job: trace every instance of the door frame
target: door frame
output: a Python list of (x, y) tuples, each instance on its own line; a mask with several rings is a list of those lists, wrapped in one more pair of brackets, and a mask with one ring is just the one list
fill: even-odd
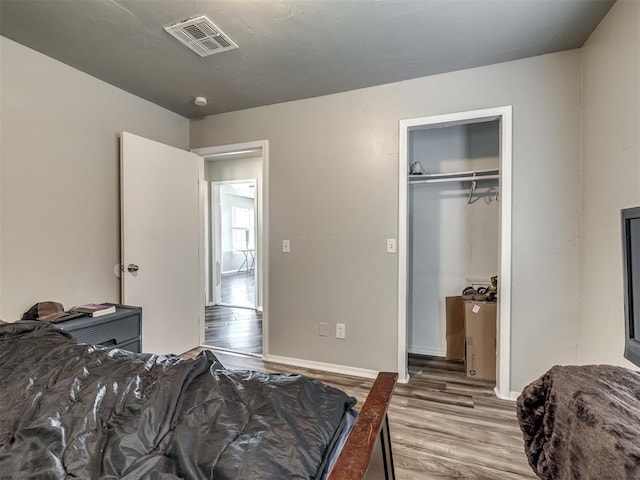
[(435, 128), (496, 120), (500, 120), (500, 229), (498, 274), (500, 293), (498, 301), (497, 330), (497, 369), (495, 394), (501, 399), (510, 399), (511, 341), (511, 282), (512, 258), (512, 105), (402, 120), (399, 123), (398, 202), (398, 339), (398, 369), (400, 381), (407, 382), (409, 378), (407, 365), (408, 357), (407, 339), (408, 245), (408, 189), (407, 174), (409, 170), (408, 145), (409, 131), (418, 127)]
[[(227, 185), (242, 184), (251, 183), (254, 187), (254, 196), (253, 200), (254, 212), (254, 221), (253, 238), (255, 249), (254, 271), (255, 289), (255, 300), (252, 308), (259, 311), (259, 294), (258, 296), (259, 285), (258, 280), (261, 269), (260, 265), (257, 261), (258, 255), (258, 220), (259, 210), (258, 199), (260, 191), (258, 184), (258, 179), (254, 178), (232, 180), (211, 181), (212, 199), (215, 213), (209, 217), (212, 220), (213, 244), (216, 250), (221, 243), (222, 234), (220, 228), (220, 187)], [(215, 258), (217, 253), (215, 250), (210, 262), (207, 266), (210, 271), (215, 268)], [(214, 285), (215, 304), (223, 304), (219, 300), (222, 296)], [(224, 272), (221, 269), (221, 277)]]
[[(257, 223), (260, 216), (262, 221), (261, 238), (256, 244), (256, 265), (260, 265), (262, 272), (262, 278), (261, 285), (262, 289), (261, 302), (256, 299), (257, 307), (262, 303), (262, 314), (263, 357), (268, 357), (269, 333), (268, 323), (269, 319), (269, 253), (268, 249), (269, 225), (269, 140), (264, 140), (196, 148), (190, 150), (203, 158), (220, 154), (250, 150), (262, 151), (262, 184), (257, 186), (256, 193), (258, 206)], [(204, 323), (201, 330), (201, 344), (204, 343)]]

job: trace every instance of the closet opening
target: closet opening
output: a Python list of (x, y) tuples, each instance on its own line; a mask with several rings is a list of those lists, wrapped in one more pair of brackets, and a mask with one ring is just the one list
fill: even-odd
[(401, 379), (408, 380), (407, 355), (419, 355), (457, 360), (453, 367), (464, 369), (467, 377), (496, 383), (495, 393), (502, 398), (509, 398), (510, 345), (511, 197), (511, 106), (400, 121), (399, 218), (399, 350), (398, 367)]

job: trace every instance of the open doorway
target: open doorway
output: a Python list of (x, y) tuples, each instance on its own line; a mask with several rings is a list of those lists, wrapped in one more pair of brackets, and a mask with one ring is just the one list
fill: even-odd
[(268, 142), (262, 141), (241, 144), (202, 148), (193, 151), (205, 159), (205, 225), (204, 232), (206, 292), (205, 320), (202, 343), (205, 347), (261, 356), (266, 343), (263, 313), (267, 314), (264, 294), (267, 263), (264, 245), (266, 212), (264, 207), (266, 198), (265, 181)]
[(257, 203), (256, 198), (256, 179), (235, 181), (213, 182), (212, 211), (220, 213), (214, 216), (215, 254), (216, 262), (221, 271), (220, 278), (219, 296), (220, 300), (217, 304), (225, 306), (256, 309), (257, 305), (256, 284), (256, 264), (255, 260)]
[[(444, 327), (449, 324), (447, 302), (459, 296), (464, 318), (472, 318), (473, 329), (460, 333), (467, 344), (467, 351), (463, 353), (468, 377), (479, 373), (468, 367), (479, 358), (475, 349), (469, 356), (470, 334), (480, 323), (478, 311), (493, 312), (483, 324), (482, 335), (487, 338), (486, 357), (496, 361), (489, 368), (489, 380), (495, 383), (495, 392), (499, 398), (510, 398), (511, 256), (511, 128), (511, 106), (488, 109), (418, 118), (400, 121), (399, 168), (399, 229), (398, 252), (399, 269), (398, 286), (398, 368), (401, 382), (408, 379), (407, 360), (409, 352), (440, 357), (449, 352)], [(494, 274), (500, 286), (496, 298), (467, 298), (459, 295), (466, 285), (493, 283)], [(474, 315), (466, 314), (467, 306)]]

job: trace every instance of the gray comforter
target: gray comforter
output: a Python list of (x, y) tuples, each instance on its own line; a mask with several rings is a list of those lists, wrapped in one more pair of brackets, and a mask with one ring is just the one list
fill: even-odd
[(31, 322), (0, 325), (0, 478), (167, 479), (183, 478), (194, 479), (312, 479), (319, 472), (325, 454), (338, 430), (346, 410), (353, 405), (355, 400), (340, 391), (299, 375), (270, 375), (246, 371), (227, 371), (209, 351), (191, 360), (183, 360), (175, 356), (158, 356), (77, 344), (69, 335), (46, 324)]
[(517, 411), (519, 423), (524, 436), (525, 449), (530, 465), (539, 478), (553, 480), (607, 480), (640, 479), (640, 374), (623, 368), (603, 365), (584, 366), (556, 366), (525, 388), (517, 401)]

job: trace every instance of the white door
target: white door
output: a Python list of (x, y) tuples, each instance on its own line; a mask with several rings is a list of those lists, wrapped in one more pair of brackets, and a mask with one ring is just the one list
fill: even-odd
[(200, 324), (204, 309), (203, 263), (201, 256), (203, 229), (200, 195), (204, 177), (203, 159), (195, 154), (124, 132), (121, 138), (121, 219), (122, 299), (123, 304), (143, 307), (142, 334), (142, 350), (149, 353), (164, 354), (169, 353), (180, 354), (198, 346), (200, 342)]

